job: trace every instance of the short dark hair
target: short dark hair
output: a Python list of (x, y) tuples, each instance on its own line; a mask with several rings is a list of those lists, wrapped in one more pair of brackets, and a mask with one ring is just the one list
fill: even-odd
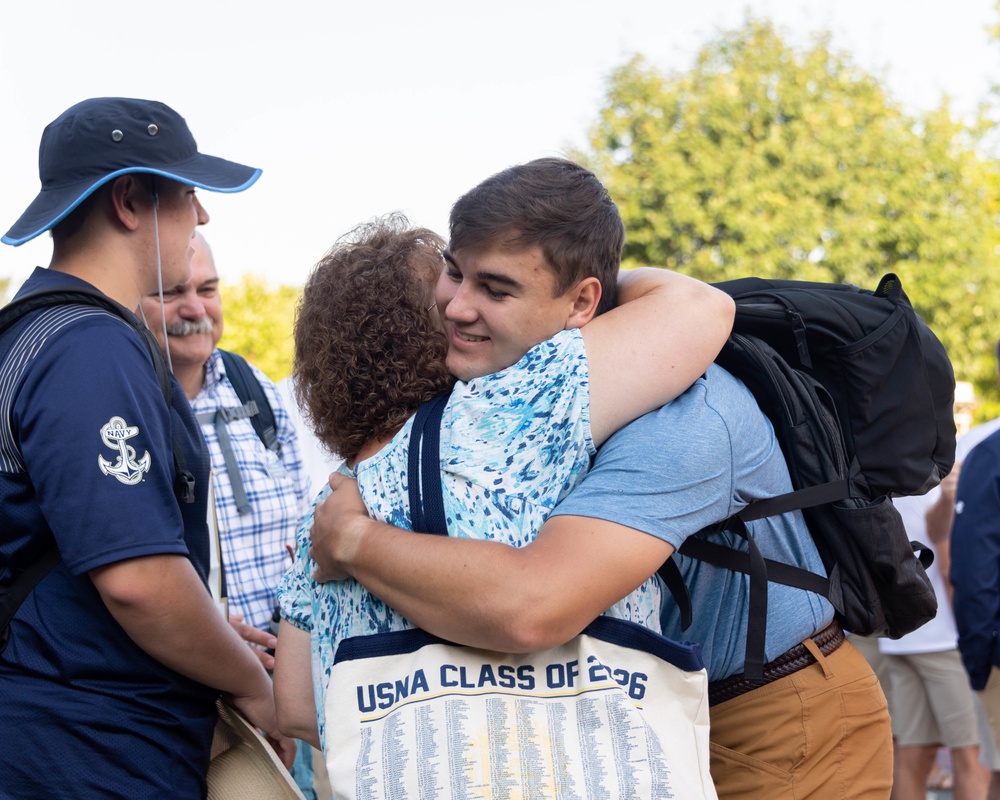
[(542, 158), (506, 169), (488, 178), (461, 197), (451, 209), (449, 248), (453, 251), (495, 246), (518, 249), (539, 245), (555, 276), (557, 293), (565, 292), (585, 277), (598, 277), (603, 287), (598, 313), (614, 308), (625, 230), (619, 211), (606, 189), (593, 173), (573, 161), (559, 158)]
[(295, 320), (293, 382), (297, 399), (319, 440), (331, 451), (350, 461), (369, 440), (392, 436), (425, 401), (450, 388), (454, 381), (445, 364), (448, 343), (427, 306), (427, 280), (441, 265), (444, 240), (427, 229), (411, 228), (405, 217), (395, 213), (358, 227), (340, 239), (314, 268), (301, 297)]

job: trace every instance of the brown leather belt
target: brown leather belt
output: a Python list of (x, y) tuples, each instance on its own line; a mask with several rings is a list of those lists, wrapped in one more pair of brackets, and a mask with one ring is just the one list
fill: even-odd
[[(759, 680), (749, 679), (740, 673), (709, 684), (709, 702), (711, 706), (733, 699), (752, 690), (794, 673), (816, 662), (816, 658), (810, 652), (803, 643), (799, 643), (766, 664), (763, 669), (763, 679)], [(811, 637), (823, 655), (830, 655), (845, 641), (845, 633), (835, 619), (831, 624)]]

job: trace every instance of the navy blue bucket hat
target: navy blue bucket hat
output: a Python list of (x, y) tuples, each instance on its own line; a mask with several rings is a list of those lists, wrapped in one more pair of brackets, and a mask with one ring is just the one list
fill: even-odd
[(25, 243), (53, 227), (103, 184), (126, 173), (150, 173), (210, 191), (233, 193), (245, 190), (259, 178), (261, 170), (197, 152), (196, 143), (184, 119), (165, 104), (156, 101), (122, 98), (93, 98), (70, 107), (44, 129), (39, 149), (40, 193), (2, 239), (3, 243), (16, 246)]

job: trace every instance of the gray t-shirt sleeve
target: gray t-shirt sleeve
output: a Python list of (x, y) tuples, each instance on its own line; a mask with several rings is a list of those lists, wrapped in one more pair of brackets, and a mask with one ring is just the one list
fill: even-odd
[[(553, 513), (604, 519), (653, 535), (678, 548), (687, 537), (738, 512), (751, 500), (779, 495), (792, 489), (784, 459), (769, 423), (744, 385), (714, 365), (691, 389), (671, 403), (626, 426), (601, 446), (592, 470)], [(677, 555), (675, 559), (691, 595), (694, 624), (683, 631), (678, 608), (666, 593), (661, 618), (664, 635), (701, 642), (711, 681), (742, 670), (748, 610), (748, 581), (743, 575)], [(832, 607), (814, 594), (772, 583), (770, 587), (765, 656), (770, 660), (821, 627), (832, 617)], [(799, 511), (750, 523), (748, 527), (763, 556), (825, 574), (821, 560)], [(728, 531), (712, 539), (744, 550), (745, 544)]]
[[(737, 477), (744, 492), (750, 487), (747, 477), (767, 459), (774, 442), (765, 420), (756, 410), (756, 404), (742, 386), (723, 371), (714, 368), (680, 397), (658, 410), (640, 418), (612, 436), (600, 450), (592, 470), (575, 490), (556, 507), (555, 514), (586, 516), (609, 520), (647, 533), (679, 547), (690, 534), (730, 516), (743, 506), (735, 491)], [(740, 440), (752, 446), (749, 452), (735, 453), (734, 428), (743, 432)]]

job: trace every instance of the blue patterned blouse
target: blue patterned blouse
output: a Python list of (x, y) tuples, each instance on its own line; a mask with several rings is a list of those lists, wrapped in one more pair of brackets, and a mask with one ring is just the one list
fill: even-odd
[[(504, 371), (456, 385), (442, 416), (441, 463), (445, 511), (451, 536), (490, 539), (519, 547), (531, 542), (554, 507), (585, 475), (595, 450), (591, 434), (587, 361), (580, 331), (566, 330), (532, 349), (516, 364)], [(311, 512), (298, 533), (296, 562), (283, 579), (278, 595), (284, 619), (311, 633), (313, 678), (321, 741), (325, 741), (324, 698), (336, 648), (344, 637), (412, 628), (410, 623), (353, 580), (318, 584), (310, 578), (315, 564), (308, 558)], [(403, 528), (411, 528), (406, 486), (411, 419), (379, 453), (357, 465), (355, 472), (364, 501), (374, 517)], [(634, 621), (645, 623), (658, 617), (659, 595), (649, 597), (638, 620), (636, 603), (620, 604)], [(317, 498), (317, 503), (329, 494), (328, 487)]]

